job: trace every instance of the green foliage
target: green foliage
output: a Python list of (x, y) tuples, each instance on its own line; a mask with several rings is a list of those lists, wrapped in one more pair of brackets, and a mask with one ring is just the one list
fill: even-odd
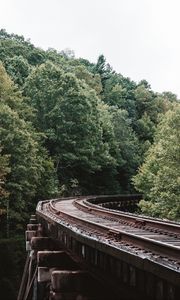
[(108, 105), (118, 108), (126, 110), (131, 121), (131, 126), (135, 132), (140, 143), (140, 147), (142, 155), (146, 152), (148, 148), (153, 141), (155, 129), (159, 121), (160, 114), (163, 114), (170, 109), (172, 109), (173, 102), (177, 102), (176, 96), (169, 92), (164, 93), (160, 94), (156, 94), (151, 90), (150, 86), (147, 81), (143, 80), (137, 85), (132, 81), (128, 78), (124, 78), (121, 74), (112, 73), (109, 78), (105, 81), (105, 85), (103, 93), (102, 98)]
[(85, 176), (99, 170), (104, 166), (110, 165), (113, 159), (109, 153), (109, 149), (107, 143), (103, 142), (102, 133), (100, 113), (98, 106), (99, 101), (94, 91), (85, 84), (84, 80), (80, 81), (71, 73), (66, 73), (60, 68), (49, 62), (47, 62), (34, 70), (27, 80), (25, 86), (25, 90), (26, 96), (30, 98), (29, 102), (35, 109), (37, 113), (36, 118), (36, 125), (38, 129), (45, 133), (46, 137), (46, 146), (56, 162), (56, 167), (61, 184), (68, 184), (69, 180), (77, 179), (83, 189), (82, 181), (84, 181)]
[(129, 116), (132, 120), (133, 122), (136, 118), (136, 105), (134, 95), (134, 91), (136, 87), (136, 84), (128, 78), (123, 77), (121, 74), (114, 73), (106, 80), (104, 90), (102, 97), (104, 102), (111, 106), (114, 106), (120, 109), (123, 109), (127, 111)]
[(177, 98), (172, 93), (155, 94), (151, 89), (147, 82), (143, 80), (140, 83), (134, 91), (134, 93), (136, 104), (136, 119), (134, 123), (134, 128), (143, 146), (146, 141), (153, 142), (154, 133), (157, 125), (159, 123), (160, 115), (165, 113), (173, 107), (173, 103), (177, 102)]
[(0, 197), (6, 197), (8, 194), (6, 190), (4, 189), (5, 181), (7, 175), (10, 171), (9, 164), (9, 156), (7, 155), (3, 155), (1, 154), (2, 150), (0, 147)]
[[(45, 172), (50, 175), (54, 172), (52, 162), (49, 162), (49, 166), (45, 160), (48, 159), (45, 149), (41, 148), (41, 136), (34, 129), (31, 123), (22, 118), (23, 112), (23, 100), (21, 94), (17, 92), (12, 82), (1, 65), (0, 68), (0, 76), (1, 80), (0, 89), (0, 137), (2, 149), (2, 155), (9, 156), (9, 165), (12, 171), (8, 174), (5, 186), (6, 189), (9, 193), (8, 201), (10, 201), (10, 211), (11, 219), (15, 219), (17, 223), (23, 220), (27, 211), (28, 207), (32, 205), (32, 201), (36, 195), (38, 186)], [(6, 206), (6, 199), (1, 199), (1, 206)], [(47, 194), (51, 194), (52, 190), (48, 185), (49, 190)], [(46, 184), (47, 180), (41, 183)], [(47, 192), (46, 187), (45, 190)]]
[[(131, 80), (113, 71), (103, 55), (99, 56), (96, 65), (83, 58), (76, 59), (73, 51), (66, 49), (60, 52), (51, 48), (46, 51), (35, 47), (29, 40), (25, 40), (24, 37), (13, 34), (9, 34), (4, 30), (0, 30), (0, 57), (4, 66), (0, 65), (1, 132), (2, 140), (2, 155), (4, 160), (7, 154), (11, 171), (6, 176), (6, 185), (10, 191), (10, 206), (18, 217), (23, 215), (22, 211), (28, 211), (38, 198), (46, 198), (59, 193), (66, 195), (88, 193), (113, 193), (128, 192), (132, 190), (131, 178), (137, 171), (139, 164), (143, 162), (145, 154), (153, 142), (156, 129), (162, 115), (173, 109), (173, 105), (177, 102), (176, 96), (168, 91), (161, 94), (154, 93), (146, 80), (142, 80), (137, 84)], [(31, 168), (33, 176), (29, 176)], [(6, 73), (2, 67), (6, 67)], [(16, 87), (11, 79), (17, 84)]]
[(87, 85), (91, 88), (96, 91), (97, 95), (100, 95), (101, 91), (102, 93), (102, 88), (101, 79), (99, 74), (95, 74), (95, 75), (88, 71), (84, 66), (80, 65), (78, 65), (72, 70), (75, 74), (76, 77), (81, 80), (84, 80)]
[(10, 75), (14, 82), (21, 86), (23, 85), (26, 79), (30, 72), (30, 66), (28, 63), (27, 59), (23, 58), (23, 56), (19, 55), (20, 56), (15, 56), (11, 58), (11, 57), (6, 59), (5, 61), (5, 65), (7, 73)]
[[(8, 60), (12, 59), (13, 65), (12, 63), (12, 68), (15, 64), (17, 65), (18, 58), (20, 55), (20, 59), (19, 57), (21, 67), (22, 69), (24, 63), (26, 64), (26, 61), (32, 66), (40, 64), (44, 62), (46, 58), (46, 53), (42, 49), (36, 48), (34, 46), (29, 40), (25, 40), (23, 36), (19, 36), (14, 34), (9, 34), (3, 29), (1, 30), (0, 31), (0, 60), (4, 63)], [(18, 71), (19, 65), (16, 71), (14, 68), (14, 72), (17, 73)], [(22, 57), (24, 58), (25, 62), (23, 62), (22, 61)], [(8, 65), (10, 68), (9, 64)]]
[(149, 86), (147, 85), (142, 84), (142, 81), (137, 87), (134, 92), (135, 97), (136, 101), (137, 113), (137, 118), (141, 118), (145, 111), (147, 112), (145, 113), (150, 113), (151, 111), (151, 104), (153, 100), (154, 96), (154, 94), (151, 90)]
[(24, 38), (20, 36), (12, 34), (11, 35), (5, 32), (7, 31), (4, 30), (0, 30), (0, 60), (5, 63), (6, 59), (12, 58), (15, 56), (22, 56), (26, 59), (28, 58), (29, 52), (31, 52), (33, 48), (33, 45), (29, 42), (24, 40)]
[(137, 168), (140, 162), (140, 158), (139, 143), (136, 135), (133, 131), (131, 127), (131, 121), (128, 117), (128, 115), (127, 111), (119, 109), (115, 109), (112, 113), (113, 119), (113, 123), (115, 139), (117, 145), (118, 161), (118, 175), (121, 185), (125, 190), (130, 191), (131, 189), (131, 185), (130, 180), (131, 176), (135, 174)]
[(159, 124), (156, 132), (154, 144), (150, 148), (144, 163), (141, 167), (138, 174), (134, 178), (134, 182), (137, 189), (144, 194), (145, 199), (150, 201), (142, 201), (140, 204), (142, 211), (148, 214), (155, 216), (166, 217), (170, 219), (175, 219), (180, 220), (180, 203), (179, 199), (180, 181), (180, 137), (179, 133), (180, 123), (180, 105), (175, 105), (173, 110), (167, 112)]
[(154, 123), (151, 119), (149, 115), (145, 112), (142, 116), (141, 118), (136, 121), (136, 132), (138, 135), (140, 141), (144, 141), (148, 140), (152, 142), (155, 130), (155, 128), (156, 128)]
[(93, 69), (93, 71), (96, 75), (96, 73), (100, 75), (101, 81), (103, 88), (105, 87), (105, 83), (108, 78), (110, 78), (112, 71), (112, 69), (109, 64), (106, 63), (106, 59), (105, 59), (104, 55), (100, 55), (98, 58), (97, 62)]

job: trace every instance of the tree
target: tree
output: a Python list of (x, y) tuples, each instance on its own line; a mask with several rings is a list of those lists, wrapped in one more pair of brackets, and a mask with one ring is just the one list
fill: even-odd
[(144, 81), (141, 81), (141, 82), (134, 91), (134, 94), (136, 103), (137, 115), (137, 119), (139, 119), (143, 116), (145, 112), (148, 113), (152, 112), (151, 111), (151, 107), (154, 96), (154, 94), (150, 88), (150, 87), (145, 80), (146, 85), (145, 83), (144, 85)]
[(98, 58), (97, 62), (93, 69), (94, 74), (98, 73), (99, 74), (101, 78), (101, 82), (103, 87), (104, 88), (106, 80), (109, 78), (111, 73), (112, 73), (112, 69), (109, 64), (106, 63), (106, 59), (105, 59), (104, 55), (100, 55)]
[(75, 74), (78, 79), (83, 80), (84, 80), (89, 87), (96, 91), (97, 95), (100, 95), (101, 91), (102, 93), (102, 88), (101, 79), (99, 74), (93, 74), (87, 70), (87, 68), (81, 65), (79, 65), (72, 69), (72, 70), (74, 74)]
[(9, 163), (9, 156), (5, 155), (3, 155), (1, 154), (2, 150), (0, 147), (0, 198), (2, 197), (6, 197), (8, 194), (6, 190), (4, 188), (6, 177), (9, 172), (10, 172)]
[(153, 141), (154, 137), (155, 130), (157, 126), (162, 115), (166, 113), (170, 109), (172, 109), (173, 105), (177, 100), (171, 93), (164, 93), (160, 94), (154, 93), (151, 89), (149, 84), (144, 80), (142, 80), (134, 91), (136, 110), (136, 117), (133, 123), (133, 128), (139, 138), (142, 155), (144, 155)]
[(131, 121), (128, 117), (127, 111), (119, 109), (114, 109), (112, 112), (112, 119), (114, 130), (114, 137), (116, 142), (118, 155), (117, 160), (118, 164), (117, 168), (118, 174), (117, 172), (117, 177), (122, 189), (122, 191), (126, 191), (131, 190), (131, 178), (135, 173), (140, 162), (140, 155), (138, 138), (134, 132), (131, 127)]
[(43, 50), (39, 48), (34, 47), (34, 45), (29, 41), (31, 40), (25, 40), (23, 36), (21, 36), (14, 34), (9, 34), (3, 29), (1, 30), (0, 31), (0, 59), (4, 64), (7, 59), (13, 59), (16, 55), (16, 62), (18, 56), (21, 56), (21, 61), (23, 56), (24, 60), (28, 60), (28, 64), (34, 66), (34, 65), (38, 65), (42, 63), (46, 60), (46, 52)]
[(21, 56), (15, 56), (11, 58), (7, 58), (5, 61), (5, 66), (7, 73), (11, 76), (12, 80), (20, 86), (22, 86), (30, 72), (30, 66), (28, 63), (27, 59), (23, 58), (23, 56), (19, 55)]
[(139, 172), (134, 178), (135, 187), (144, 194), (144, 200), (140, 203), (141, 211), (154, 216), (166, 217), (170, 219), (175, 219), (180, 220), (180, 205), (179, 198), (180, 176), (180, 137), (179, 133), (180, 123), (180, 106), (178, 103), (171, 112), (170, 109), (164, 116), (157, 128), (154, 143), (150, 148), (147, 154), (144, 164), (140, 167)]
[(29, 102), (36, 111), (36, 126), (40, 131), (44, 133), (46, 137), (45, 144), (49, 152), (52, 156), (56, 163), (56, 167), (61, 184), (69, 185), (69, 181), (76, 180), (82, 189), (87, 188), (87, 177), (93, 174), (97, 171), (101, 170), (102, 166), (111, 164), (113, 159), (110, 154), (106, 143), (103, 141), (100, 114), (98, 107), (99, 100), (96, 95), (95, 91), (90, 88), (84, 81), (78, 80), (74, 74), (64, 72), (63, 69), (49, 62), (46, 63), (36, 68), (29, 77), (26, 82), (24, 91), (27, 97), (29, 97)]
[(136, 87), (136, 84), (128, 78), (123, 77), (121, 74), (118, 74), (114, 72), (112, 73), (111, 73), (109, 78), (106, 80), (102, 98), (104, 102), (111, 106), (116, 106), (117, 108), (124, 109), (128, 112), (130, 118), (133, 119), (136, 117), (136, 109), (135, 102), (134, 91)]
[(7, 73), (2, 63), (0, 61), (0, 102), (5, 104), (7, 105), (13, 110), (17, 111), (20, 117), (25, 118), (29, 118), (31, 115), (32, 117), (32, 109), (29, 109), (31, 108), (27, 106), (23, 100), (21, 92), (19, 91), (8, 74)]
[[(54, 169), (53, 162), (48, 158), (46, 150), (42, 147), (41, 142), (42, 138), (40, 134), (35, 131), (31, 123), (23, 118), (23, 107), (24, 107), (22, 95), (18, 92), (2, 66), (0, 64), (0, 136), (2, 151), (2, 156), (1, 160), (4, 164), (5, 172), (7, 172), (7, 156), (9, 159), (9, 167), (11, 168), (11, 172), (6, 177), (5, 188), (9, 193), (8, 197), (1, 197), (1, 207), (7, 207), (7, 209), (10, 213), (10, 218), (16, 220), (16, 225), (24, 220), (27, 212), (36, 202), (37, 189), (39, 188), (39, 182), (41, 182), (45, 189), (47, 197), (53, 194), (55, 187)], [(54, 186), (49, 184), (50, 180), (54, 182)], [(45, 172), (49, 178), (49, 179), (44, 176)], [(49, 190), (48, 192), (46, 189), (46, 183)]]

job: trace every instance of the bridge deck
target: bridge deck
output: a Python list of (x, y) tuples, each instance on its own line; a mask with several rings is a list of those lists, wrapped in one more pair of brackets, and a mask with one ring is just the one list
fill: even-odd
[[(99, 280), (109, 286), (118, 299), (125, 299), (132, 300), (136, 299), (159, 300), (179, 300), (180, 290), (180, 224), (175, 222), (165, 221), (141, 216), (127, 212), (117, 211), (108, 208), (120, 207), (126, 210), (135, 206), (136, 197), (127, 196), (109, 196), (111, 197), (104, 196), (96, 197), (94, 196), (56, 199), (52, 200), (39, 202), (37, 208), (36, 213), (38, 221), (41, 225), (37, 232), (32, 228), (27, 230), (28, 244), (27, 250), (34, 250), (39, 255), (54, 255), (52, 251), (62, 248), (69, 255)], [(46, 265), (45, 271), (40, 265), (37, 258), (38, 274), (47, 277), (48, 284), (53, 287), (53, 276), (59, 275), (58, 282), (61, 282), (61, 277), (65, 271), (61, 270), (50, 275), (51, 271)], [(60, 299), (55, 288), (51, 299)], [(63, 261), (57, 261), (57, 265), (63, 265)], [(42, 234), (47, 237), (35, 238)], [(47, 254), (47, 248), (51, 253)], [(41, 285), (41, 281), (37, 284)], [(31, 240), (31, 235), (34, 236)]]

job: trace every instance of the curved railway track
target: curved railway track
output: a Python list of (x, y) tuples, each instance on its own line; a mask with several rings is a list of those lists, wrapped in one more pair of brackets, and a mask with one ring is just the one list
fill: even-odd
[[(36, 216), (32, 215), (26, 231), (26, 249), (28, 254), (21, 285), (18, 296), (18, 300), (47, 299), (57, 300), (64, 299), (94, 299), (154, 300), (179, 300), (180, 290), (180, 223), (148, 217), (128, 212), (133, 211), (141, 197), (137, 195), (117, 195), (115, 196), (87, 196), (56, 199), (38, 202)], [(88, 274), (87, 290), (84, 289), (85, 278), (78, 277), (81, 272)]]
[[(143, 258), (147, 258), (177, 271), (180, 272), (180, 224), (173, 222), (140, 216), (130, 213), (123, 213), (119, 211), (115, 211), (102, 207), (102, 204), (107, 203), (108, 197), (79, 197), (75, 198), (61, 199), (41, 202), (37, 209), (37, 214), (44, 214), (54, 221), (63, 223), (73, 231), (78, 232), (82, 235), (88, 236), (92, 239), (99, 240), (107, 244), (122, 250), (128, 251)], [(113, 202), (113, 197), (111, 197), (109, 202)]]

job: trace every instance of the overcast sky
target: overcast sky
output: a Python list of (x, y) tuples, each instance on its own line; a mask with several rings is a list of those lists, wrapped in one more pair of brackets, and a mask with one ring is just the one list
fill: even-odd
[(76, 57), (83, 57), (95, 62), (100, 54), (104, 54), (108, 63), (118, 72), (125, 76), (129, 77), (136, 82), (145, 79), (149, 82), (153, 90), (159, 92), (166, 91), (170, 91), (180, 96), (180, 0), (1, 0), (0, 11), (0, 28), (4, 28), (10, 33), (16, 33), (30, 39), (33, 44), (44, 49), (53, 48), (59, 50), (70, 48), (74, 50)]

